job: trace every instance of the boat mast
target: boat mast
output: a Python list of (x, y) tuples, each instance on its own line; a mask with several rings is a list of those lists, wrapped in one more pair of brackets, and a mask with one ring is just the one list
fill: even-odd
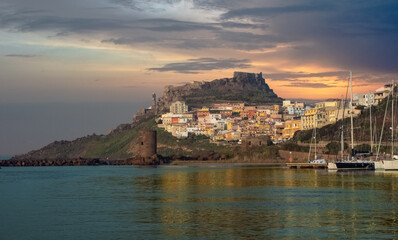
[(370, 106), (370, 138), (371, 148), (370, 152), (373, 152), (373, 139), (372, 124), (372, 106), (373, 102), (371, 100), (371, 94), (369, 91), (368, 96), (368, 103)]
[[(312, 146), (312, 141), (314, 137), (312, 134), (311, 138), (309, 151), (308, 156), (308, 161), (310, 161)], [(311, 133), (314, 134), (314, 131)]]
[[(317, 146), (316, 135), (317, 121), (315, 121), (315, 127), (314, 131), (315, 135), (314, 137), (315, 143), (315, 150), (314, 159), (316, 162), (317, 158)], [(316, 113), (315, 116), (317, 115)]]
[(345, 100), (346, 99), (342, 98), (342, 105), (341, 103), (342, 111), (342, 117), (341, 122), (342, 120), (341, 127), (341, 161), (343, 161), (344, 155), (344, 118), (345, 104)]
[(381, 143), (383, 135), (384, 128), (387, 114), (387, 111), (389, 103), (390, 93), (387, 98), (386, 106), (384, 116), (381, 132), (378, 145), (377, 151), (376, 160), (378, 160), (378, 158), (380, 150)]
[(394, 80), (392, 80), (392, 111), (391, 124), (392, 134), (392, 138), (391, 145), (392, 143), (391, 150), (391, 157), (393, 160), (394, 150)]
[(351, 99), (350, 104), (350, 108), (351, 114), (350, 112), (351, 118), (351, 157), (353, 157), (354, 153), (354, 142), (353, 125), (353, 99), (352, 82), (352, 71), (350, 71), (350, 79), (351, 95), (350, 93)]

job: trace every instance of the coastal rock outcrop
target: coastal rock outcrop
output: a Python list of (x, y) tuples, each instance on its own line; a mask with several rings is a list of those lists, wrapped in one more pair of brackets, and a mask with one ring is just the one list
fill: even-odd
[(168, 111), (169, 107), (172, 102), (180, 100), (185, 101), (189, 106), (199, 107), (219, 102), (245, 102), (249, 104), (274, 104), (281, 103), (282, 99), (278, 97), (268, 85), (262, 75), (262, 73), (256, 74), (257, 73), (235, 72), (232, 78), (217, 79), (209, 82), (201, 82), (197, 81), (180, 86), (167, 86), (164, 88), (163, 95), (159, 100), (157, 104), (158, 112), (164, 112)]

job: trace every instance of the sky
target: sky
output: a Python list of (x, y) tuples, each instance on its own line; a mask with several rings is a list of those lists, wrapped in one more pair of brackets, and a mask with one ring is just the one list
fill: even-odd
[(397, 79), (398, 65), (398, 1), (353, 0), (349, 1), (331, 0), (245, 0), (70, 0), (1, 0), (0, 5), (0, 155), (20, 154), (43, 146), (55, 140), (69, 140), (92, 133), (103, 134), (121, 123), (129, 122), (137, 108), (149, 106), (151, 92), (161, 95), (164, 85), (177, 85), (193, 81), (210, 80), (232, 76), (234, 71), (261, 72), (272, 89), (282, 98), (307, 98), (316, 99), (339, 98), (344, 94), (349, 70), (353, 72), (354, 92), (365, 93)]

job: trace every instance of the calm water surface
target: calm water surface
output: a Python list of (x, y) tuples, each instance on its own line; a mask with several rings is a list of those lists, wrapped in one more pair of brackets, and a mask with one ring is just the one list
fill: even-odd
[(1, 168), (0, 173), (0, 239), (298, 239), (340, 239), (344, 238), (365, 239), (387, 239), (398, 238), (398, 174), (391, 173), (357, 172), (336, 173), (323, 170), (299, 170), (254, 166), (228, 166), (139, 168), (128, 166), (101, 166), (99, 167), (43, 167)]

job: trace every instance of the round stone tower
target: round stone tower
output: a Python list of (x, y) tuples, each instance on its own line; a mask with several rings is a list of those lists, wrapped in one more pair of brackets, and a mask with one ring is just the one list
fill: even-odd
[(156, 95), (153, 91), (152, 96), (152, 110), (154, 114), (157, 114), (157, 104)]
[(139, 153), (140, 157), (145, 158), (149, 158), (156, 154), (157, 152), (157, 133), (156, 131), (148, 130), (141, 130), (139, 133)]

